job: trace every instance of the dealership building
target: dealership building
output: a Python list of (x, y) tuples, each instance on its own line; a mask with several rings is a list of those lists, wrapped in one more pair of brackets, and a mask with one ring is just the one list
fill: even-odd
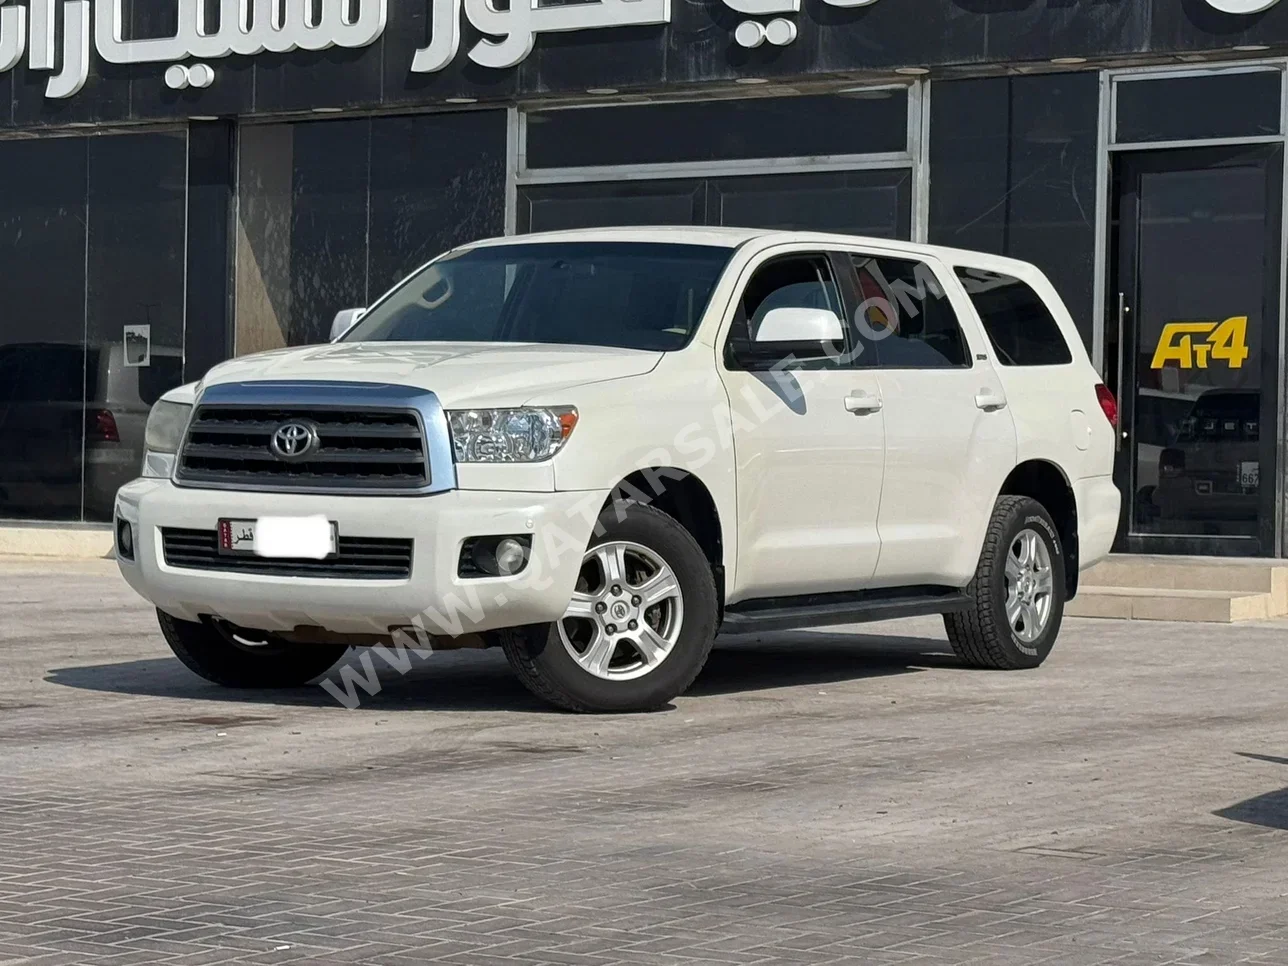
[(1120, 550), (1284, 557), (1284, 165), (1288, 0), (546, 0), (0, 0), (0, 519), (95, 524), (109, 519), (114, 488), (136, 471), (146, 408), (162, 392), (232, 355), (323, 341), (336, 311), (368, 304), (408, 271), (451, 246), (490, 235), (607, 224), (694, 224), (819, 229), (971, 248), (1032, 260), (1047, 272), (1069, 306), (1091, 355), (1121, 402), (1124, 435), (1117, 468), (1126, 498)]

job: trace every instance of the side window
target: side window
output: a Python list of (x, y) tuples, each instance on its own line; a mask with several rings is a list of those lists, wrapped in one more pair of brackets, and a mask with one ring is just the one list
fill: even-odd
[(876, 344), (879, 365), (883, 368), (919, 369), (969, 367), (969, 352), (955, 312), (942, 286), (928, 265), (912, 260), (856, 254), (852, 256), (859, 303), (855, 320), (863, 338)]
[(1049, 366), (1069, 364), (1073, 361), (1071, 351), (1056, 321), (1040, 296), (1025, 282), (1007, 275), (969, 268), (958, 268), (957, 273), (981, 320), (999, 362), (1008, 366)]
[(828, 258), (820, 254), (788, 256), (772, 260), (756, 270), (744, 289), (726, 347), (726, 360), (732, 368), (767, 368), (794, 359), (812, 367), (839, 367), (845, 363), (846, 347), (844, 340), (821, 342), (757, 342), (757, 337), (768, 314), (775, 309), (809, 309), (826, 311), (842, 321), (844, 315), (840, 295)]

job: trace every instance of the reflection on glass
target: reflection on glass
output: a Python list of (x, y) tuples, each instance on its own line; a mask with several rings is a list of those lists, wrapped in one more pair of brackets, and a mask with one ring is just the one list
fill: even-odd
[(527, 162), (533, 168), (687, 162), (899, 152), (907, 150), (907, 91), (903, 89), (877, 89), (834, 94), (733, 99), (552, 110), (527, 115)]
[(117, 488), (139, 475), (147, 414), (159, 395), (183, 382), (185, 233), (187, 145), (183, 132), (92, 138), (89, 147), (89, 227), (87, 275), (87, 318), (84, 517), (94, 521), (110, 521)]
[(682, 348), (694, 333), (711, 293), (733, 249), (691, 245), (579, 242), (484, 246), (447, 256), (419, 271), (377, 304), (342, 340), (346, 342), (504, 342), (605, 346), (664, 351)]
[(239, 188), (236, 258), (236, 350), (239, 354), (326, 341), (336, 311), (369, 305), (393, 283), (443, 251), (461, 243), (504, 232), (505, 114), (499, 110), (467, 113), (247, 126), (240, 131)]
[(718, 179), (712, 182), (711, 224), (792, 230), (817, 230), (887, 238), (909, 238), (910, 171), (902, 169), (882, 171), (783, 175)]
[(1240, 71), (1190, 76), (1120, 80), (1116, 85), (1116, 140), (1121, 143), (1207, 138), (1268, 135), (1280, 133), (1280, 70), (1272, 68), (1268, 70)]
[(1049, 277), (1069, 309), (1088, 349), (1092, 346), (1093, 286), (1096, 240), (1094, 224), (1098, 130), (1099, 76), (1093, 72), (936, 81), (930, 103), (930, 149), (929, 236), (932, 243), (1017, 257), (1035, 264)]
[(83, 403), (85, 300), (85, 216), (86, 140), (61, 138), (0, 142), (0, 183), (22, 188), (0, 192), (0, 296), (4, 323), (0, 330), (0, 494), (0, 516), (60, 520), (77, 520), (81, 513), (82, 446), (85, 427)]
[(1204, 170), (1146, 171), (1139, 174), (1139, 295), (1133, 415), (1130, 433), (1134, 462), (1132, 520), (1134, 533), (1257, 536), (1260, 498), (1261, 355), (1266, 252), (1266, 170), (1261, 164)]
[(0, 305), (4, 306), (0, 354), (0, 516), (60, 520), (108, 521), (118, 487), (139, 474), (146, 413), (157, 397), (182, 381), (186, 188), (186, 134), (174, 132), (0, 142), (0, 182), (24, 188), (0, 194)]
[(703, 223), (706, 192), (706, 183), (698, 180), (678, 180), (544, 186), (520, 189), (519, 232), (532, 232), (626, 225), (690, 225)]
[(793, 230), (831, 231), (879, 237), (910, 238), (910, 172), (902, 167), (888, 170), (658, 181), (636, 181), (544, 186), (520, 189), (520, 232), (626, 225), (704, 225)]

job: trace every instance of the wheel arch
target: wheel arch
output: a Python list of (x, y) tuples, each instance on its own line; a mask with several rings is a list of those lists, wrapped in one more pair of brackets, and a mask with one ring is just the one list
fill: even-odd
[(1042, 459), (1033, 459), (1021, 463), (1014, 468), (1003, 484), (1000, 495), (1026, 496), (1041, 504), (1051, 516), (1060, 535), (1065, 565), (1066, 599), (1072, 599), (1077, 592), (1079, 575), (1079, 560), (1077, 506), (1074, 491), (1066, 475), (1056, 463)]
[(696, 474), (679, 468), (656, 466), (634, 471), (616, 484), (605, 501), (605, 509), (617, 502), (628, 501), (649, 505), (671, 516), (693, 536), (711, 565), (716, 586), (719, 606), (723, 610), (725, 589), (724, 566), (724, 533), (717, 505), (709, 488)]

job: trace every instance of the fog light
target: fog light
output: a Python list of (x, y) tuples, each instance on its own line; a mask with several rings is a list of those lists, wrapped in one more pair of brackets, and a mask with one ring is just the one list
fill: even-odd
[(134, 541), (132, 527), (128, 521), (118, 518), (116, 524), (116, 539), (118, 556), (127, 560), (134, 560)]
[(468, 578), (513, 576), (524, 570), (530, 557), (531, 538), (525, 535), (508, 537), (474, 537), (466, 540), (462, 547), (458, 568), (459, 576)]
[(496, 553), (496, 564), (498, 572), (502, 575), (509, 576), (517, 573), (522, 570), (526, 563), (527, 551), (523, 544), (512, 538), (504, 538), (497, 544)]

